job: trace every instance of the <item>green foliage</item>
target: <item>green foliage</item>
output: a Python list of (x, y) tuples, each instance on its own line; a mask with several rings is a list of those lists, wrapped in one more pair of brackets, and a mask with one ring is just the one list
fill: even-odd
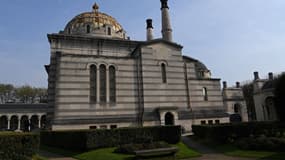
[(235, 143), (239, 148), (247, 150), (255, 150), (272, 151), (285, 151), (285, 138), (268, 137), (264, 136), (260, 136), (258, 137), (242, 138), (236, 141), (236, 143)]
[(0, 159), (7, 160), (30, 160), (33, 155), (35, 154), (39, 147), (39, 135), (35, 134), (21, 133), (5, 132), (1, 132), (3, 133), (0, 133)]
[(172, 144), (178, 143), (180, 141), (181, 133), (181, 126), (158, 126), (156, 127), (132, 128), (121, 128), (109, 130), (89, 130), (67, 131), (56, 131), (52, 132), (52, 131), (41, 132), (41, 143), (45, 145), (54, 147), (65, 148), (75, 150), (87, 150), (99, 148), (110, 147), (114, 147), (125, 144), (136, 143), (148, 143), (158, 141), (165, 141)]
[(84, 153), (77, 155), (74, 157), (80, 160), (119, 160), (132, 159), (135, 157), (132, 155), (120, 154), (114, 153), (115, 148), (105, 148), (103, 149), (99, 149)]
[(243, 92), (246, 103), (248, 114), (249, 118), (253, 120), (256, 120), (256, 116), (255, 107), (253, 95), (253, 84), (252, 82), (250, 83), (244, 84), (242, 87)]
[(187, 147), (184, 143), (181, 142), (173, 146), (176, 146), (179, 150), (176, 154), (176, 159), (186, 159), (188, 158), (201, 156), (201, 154), (196, 151), (192, 149)]
[[(114, 152), (115, 150), (115, 148), (102, 148), (104, 149), (99, 149), (88, 152), (83, 153), (75, 156), (74, 157), (80, 160), (123, 160), (130, 159), (130, 160), (134, 158), (134, 155), (118, 154)], [(176, 153), (176, 159), (184, 159), (201, 156), (201, 154), (189, 148), (184, 144), (180, 142), (174, 145), (172, 145), (176, 147), (180, 150)], [(162, 158), (160, 157), (156, 159), (163, 160), (168, 158)], [(151, 158), (154, 159), (156, 158)], [(171, 159), (173, 159), (172, 157)]]
[(0, 103), (6, 103), (8, 101), (12, 91), (14, 89), (13, 85), (9, 84), (0, 84)]
[(224, 124), (214, 125), (196, 125), (192, 126), (192, 130), (196, 136), (202, 139), (206, 139), (210, 141), (214, 141), (218, 143), (223, 143), (236, 141), (234, 140), (244, 137), (256, 136), (261, 135), (265, 135), (269, 137), (274, 137), (282, 135), (283, 132), (284, 134), (285, 128), (285, 124), (283, 123), (271, 122), (250, 122), (248, 123)]
[(285, 110), (285, 73), (282, 74), (278, 77), (276, 79), (274, 85), (275, 90), (274, 91), (275, 99), (275, 103), (278, 116), (280, 121), (285, 122), (285, 116), (284, 118)]

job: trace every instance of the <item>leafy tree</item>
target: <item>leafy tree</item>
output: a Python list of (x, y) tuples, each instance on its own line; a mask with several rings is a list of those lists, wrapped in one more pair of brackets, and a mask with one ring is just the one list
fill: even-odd
[(253, 95), (253, 83), (251, 82), (249, 83), (247, 83), (242, 86), (242, 88), (243, 92), (247, 107), (248, 115), (251, 120), (256, 120), (256, 116), (255, 107)]
[(20, 98), (23, 103), (34, 103), (35, 97), (36, 97), (36, 93), (35, 89), (28, 85), (24, 85), (26, 86), (23, 86), (19, 88), (16, 89), (16, 94), (18, 98)]
[(0, 103), (4, 103), (8, 102), (9, 99), (11, 99), (11, 95), (13, 90), (14, 90), (14, 86), (10, 84), (0, 84)]
[(47, 103), (47, 89), (45, 88), (34, 88), (35, 92), (36, 92), (36, 96), (39, 98), (39, 102), (42, 103)]
[(276, 78), (274, 85), (275, 89), (274, 90), (275, 100), (275, 104), (278, 116), (280, 120), (280, 121), (285, 122), (285, 73), (282, 74)]

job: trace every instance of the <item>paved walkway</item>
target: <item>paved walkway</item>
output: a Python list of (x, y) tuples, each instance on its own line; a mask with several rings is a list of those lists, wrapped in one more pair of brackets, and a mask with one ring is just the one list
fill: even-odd
[(196, 142), (192, 139), (184, 136), (183, 138), (182, 136), (182, 141), (189, 147), (194, 149), (204, 155), (201, 155), (203, 156), (196, 158), (192, 158), (188, 160), (255, 160), (250, 158), (246, 158), (234, 157), (226, 156), (220, 153), (216, 153), (218, 152), (214, 150), (207, 147)]
[(40, 152), (39, 150), (39, 155), (49, 159), (50, 160), (77, 160), (75, 159), (70, 157), (66, 157), (61, 155), (56, 154), (41, 150)]

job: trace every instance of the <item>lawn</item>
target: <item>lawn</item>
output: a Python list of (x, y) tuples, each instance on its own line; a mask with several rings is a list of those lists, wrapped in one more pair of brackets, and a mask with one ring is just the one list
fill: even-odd
[(244, 150), (239, 149), (231, 145), (221, 145), (215, 148), (226, 155), (231, 156), (243, 157), (254, 158), (262, 159), (279, 160), (284, 160), (285, 158), (285, 154), (284, 152), (280, 152), (262, 151)]
[[(64, 150), (46, 147), (43, 147), (43, 149), (47, 150), (47, 151), (63, 155), (73, 157), (79, 160), (128, 160), (133, 158), (134, 156), (135, 155), (130, 155), (120, 154), (114, 153), (115, 148), (107, 148), (99, 149), (87, 152), (81, 153), (73, 153), (69, 151), (64, 151)], [(176, 157), (178, 159), (183, 159), (188, 158), (201, 156), (201, 154), (187, 147), (187, 146), (180, 142), (179, 144), (173, 145), (179, 148), (178, 154), (177, 152)], [(165, 160), (160, 158), (159, 158), (161, 160)]]

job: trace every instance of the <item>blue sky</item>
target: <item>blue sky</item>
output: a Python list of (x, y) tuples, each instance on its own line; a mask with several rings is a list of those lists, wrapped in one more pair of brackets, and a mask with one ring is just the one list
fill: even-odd
[[(232, 85), (237, 81), (244, 81), (252, 78), (252, 72), (256, 71), (260, 72), (261, 77), (266, 77), (268, 72), (278, 73), (285, 70), (285, 0), (169, 0), (170, 9), (173, 31), (174, 41), (184, 46), (183, 53), (204, 62), (212, 72), (213, 77), (217, 77), (227, 81)], [(40, 87), (47, 87), (47, 75), (43, 66), (49, 63), (49, 44), (47, 38), (47, 33), (56, 33), (60, 30), (63, 30), (68, 21), (81, 12), (91, 11), (91, 7), (95, 1), (93, 0), (30, 0), (26, 1), (22, 0), (2, 0), (0, 7), (0, 83), (11, 83), (17, 85), (27, 84)], [(128, 33), (131, 39), (140, 40), (145, 40), (145, 19), (150, 18), (154, 19), (155, 38), (161, 37), (160, 12), (160, 0), (96, 0), (100, 7), (100, 11), (115, 17)]]

